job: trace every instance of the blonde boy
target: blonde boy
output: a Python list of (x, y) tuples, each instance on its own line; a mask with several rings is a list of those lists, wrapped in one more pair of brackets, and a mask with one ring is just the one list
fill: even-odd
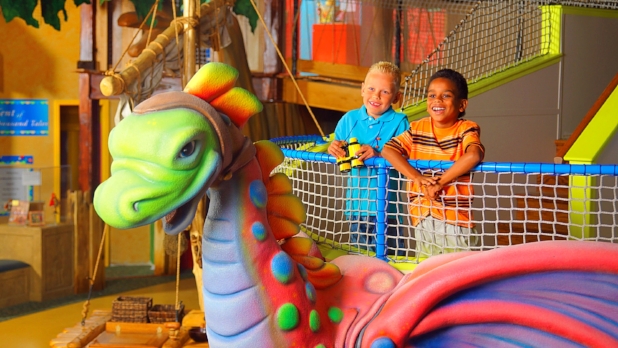
[[(378, 62), (371, 66), (362, 85), (361, 94), (363, 101), (361, 108), (350, 111), (343, 116), (336, 126), (334, 139), (327, 152), (337, 158), (345, 156), (343, 146), (349, 143), (350, 138), (357, 138), (360, 145), (359, 159), (363, 161), (370, 158), (380, 156), (384, 144), (395, 135), (399, 135), (407, 129), (409, 125), (406, 115), (393, 110), (392, 105), (398, 102), (401, 96), (400, 89), (401, 72), (397, 66), (389, 62)], [(377, 186), (376, 172), (374, 168), (363, 167), (352, 170), (348, 179), (346, 195), (346, 216), (351, 223), (351, 242), (359, 248), (375, 251), (375, 242)], [(404, 253), (402, 240), (396, 243), (397, 238), (387, 239), (387, 243), (391, 254), (399, 247), (399, 254)], [(396, 221), (389, 218), (387, 236), (397, 237)], [(396, 211), (396, 206), (389, 206), (387, 211), (392, 212)], [(389, 201), (397, 199), (393, 191)]]

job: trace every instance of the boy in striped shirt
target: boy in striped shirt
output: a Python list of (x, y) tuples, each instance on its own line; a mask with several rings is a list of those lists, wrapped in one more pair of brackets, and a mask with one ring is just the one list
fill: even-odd
[[(414, 227), (418, 251), (426, 256), (455, 251), (468, 250), (477, 243), (478, 239), (471, 217), (470, 207), (472, 202), (473, 189), (470, 183), (470, 170), (484, 159), (484, 147), (480, 140), (480, 128), (475, 122), (463, 119), (468, 101), (468, 89), (466, 79), (459, 73), (450, 69), (442, 69), (430, 77), (428, 85), (427, 110), (430, 116), (410, 123), (410, 129), (389, 141), (384, 147), (382, 154), (396, 169), (410, 180), (408, 186), (410, 202), (409, 209)], [(424, 176), (409, 164), (408, 159), (439, 160), (454, 161), (453, 165), (447, 170), (432, 177)]]

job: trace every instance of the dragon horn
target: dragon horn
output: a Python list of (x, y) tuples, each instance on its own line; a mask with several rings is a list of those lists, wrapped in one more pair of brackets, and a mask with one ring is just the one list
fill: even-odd
[(216, 98), (233, 88), (238, 77), (238, 71), (234, 68), (226, 64), (217, 62), (212, 62), (202, 66), (188, 82), (183, 91), (200, 98), (209, 103)]
[(255, 95), (242, 88), (234, 86), (238, 77), (238, 71), (233, 67), (223, 63), (216, 62), (212, 62), (202, 66), (186, 85), (184, 91), (200, 98), (209, 103), (219, 112), (228, 116), (237, 127), (242, 127), (250, 117), (262, 110), (262, 105)]

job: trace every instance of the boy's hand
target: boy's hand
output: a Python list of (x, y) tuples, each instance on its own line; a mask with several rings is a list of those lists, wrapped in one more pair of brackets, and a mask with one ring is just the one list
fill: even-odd
[(346, 151), (341, 147), (346, 144), (345, 141), (335, 140), (333, 140), (329, 146), (328, 149), (328, 153), (332, 155), (336, 158), (340, 158), (346, 156)]
[(434, 185), (438, 183), (439, 178), (430, 177), (424, 176), (423, 175), (419, 173), (418, 177), (412, 178), (411, 178), (414, 182), (418, 182), (421, 187), (429, 186)]
[(378, 151), (374, 148), (366, 144), (362, 145), (359, 150), (358, 150), (356, 154), (358, 159), (363, 161), (369, 158), (376, 157), (380, 155)]
[(441, 185), (439, 181), (435, 181), (437, 182), (435, 184), (425, 185), (421, 186), (424, 190), (427, 198), (432, 199), (430, 200), (435, 200), (439, 199), (441, 194), (443, 190), (443, 185)]

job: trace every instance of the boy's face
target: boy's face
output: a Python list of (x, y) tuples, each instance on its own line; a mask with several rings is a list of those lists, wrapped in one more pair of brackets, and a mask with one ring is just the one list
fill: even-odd
[(377, 71), (373, 71), (368, 73), (363, 84), (362, 83), (361, 95), (363, 99), (363, 103), (366, 108), (369, 115), (375, 118), (379, 118), (382, 114), (388, 110), (391, 105), (399, 100), (400, 94), (399, 89), (394, 86), (394, 80), (391, 75), (382, 73)]
[(431, 82), (428, 88), (427, 101), (427, 110), (432, 120), (433, 125), (438, 128), (448, 128), (454, 125), (457, 121), (460, 113), (466, 110), (467, 104), (467, 99), (461, 99), (458, 97), (459, 93), (455, 85), (451, 80), (444, 78), (437, 78)]

